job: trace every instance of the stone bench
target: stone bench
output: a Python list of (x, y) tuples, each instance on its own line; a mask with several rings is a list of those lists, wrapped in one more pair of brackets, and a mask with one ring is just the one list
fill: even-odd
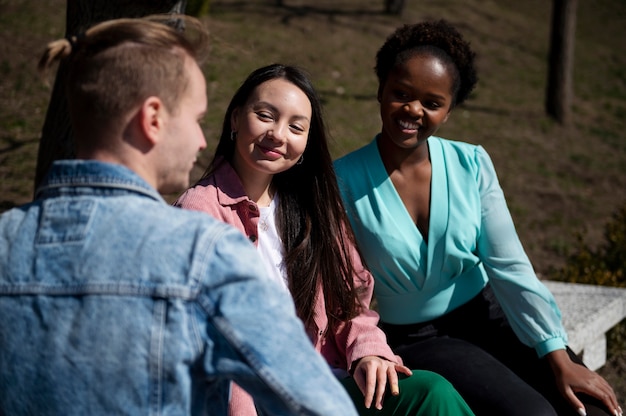
[(543, 280), (543, 282), (553, 294), (562, 313), (563, 324), (568, 334), (569, 346), (575, 353), (582, 354), (583, 361), (591, 370), (596, 370), (604, 365), (606, 361), (606, 332), (621, 321), (626, 318), (626, 289), (613, 287), (571, 283)]

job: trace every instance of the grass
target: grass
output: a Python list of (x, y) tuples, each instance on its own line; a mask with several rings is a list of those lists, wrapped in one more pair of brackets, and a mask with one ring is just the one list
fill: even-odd
[[(490, 0), (408, 0), (402, 17), (383, 14), (383, 0), (286, 0), (281, 8), (272, 0), (211, 0), (210, 14), (203, 18), (213, 34), (212, 56), (203, 68), (207, 78), (210, 107), (205, 130), (209, 144), (191, 175), (194, 180), (201, 174), (215, 146), (224, 110), (236, 88), (249, 72), (260, 66), (274, 62), (303, 65), (310, 73), (323, 98), (328, 125), (333, 136), (332, 153), (337, 157), (369, 141), (380, 128), (376, 98), (376, 81), (373, 71), (374, 55), (384, 40), (399, 24), (443, 17), (458, 26), (476, 49), (480, 81), (471, 99), (453, 113), (439, 133), (442, 137), (482, 144), (492, 156), (521, 238), (537, 271), (541, 273), (562, 265), (575, 244), (575, 234), (582, 231), (588, 244), (595, 245), (602, 239), (603, 226), (626, 199), (626, 55), (622, 53), (625, 41), (626, 2), (619, 0), (578, 1), (572, 124), (564, 128), (545, 116), (544, 109), (551, 2), (543, 0), (509, 2)], [(0, 0), (0, 76), (0, 212), (31, 199), (38, 143), (50, 93), (34, 70), (36, 62), (46, 42), (64, 35), (65, 1)]]
[[(625, 60), (620, 54), (620, 21), (605, 16), (624, 16), (624, 5), (616, 1), (602, 1), (595, 5), (580, 4), (576, 55), (574, 116), (572, 126), (562, 127), (545, 116), (543, 106), (546, 80), (550, 14), (550, 2), (538, 1), (521, 2), (433, 1), (409, 2), (402, 17), (382, 15), (382, 1), (330, 1), (290, 0), (281, 8), (273, 6), (273, 2), (214, 1), (207, 21), (215, 35), (213, 59), (208, 63), (211, 103), (217, 108), (224, 108), (238, 83), (253, 68), (276, 61), (300, 64), (309, 70), (323, 96), (328, 123), (335, 141), (332, 149), (334, 156), (339, 156), (370, 140), (379, 128), (373, 58), (384, 38), (401, 23), (443, 17), (458, 25), (477, 50), (480, 83), (471, 100), (456, 112), (440, 131), (441, 136), (482, 144), (492, 154), (521, 236), (538, 271), (562, 265), (574, 233), (583, 229), (591, 241), (599, 241), (601, 228), (614, 210), (625, 202), (626, 176), (623, 171), (626, 161), (623, 136), (626, 87), (623, 76)], [(218, 136), (220, 111), (212, 113), (207, 129), (210, 137)], [(602, 24), (602, 34), (594, 30)]]

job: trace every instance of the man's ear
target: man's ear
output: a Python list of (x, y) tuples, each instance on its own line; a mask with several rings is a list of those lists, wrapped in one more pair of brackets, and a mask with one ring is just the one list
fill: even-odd
[(154, 144), (158, 142), (164, 127), (165, 120), (167, 116), (167, 112), (161, 99), (155, 96), (151, 96), (144, 101), (139, 111), (140, 126), (143, 134), (147, 140)]

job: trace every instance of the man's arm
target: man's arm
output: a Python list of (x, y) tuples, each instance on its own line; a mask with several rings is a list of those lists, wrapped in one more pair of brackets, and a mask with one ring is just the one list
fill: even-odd
[(348, 395), (333, 375), (325, 361), (314, 349), (295, 310), (290, 296), (267, 276), (256, 251), (243, 235), (232, 229), (216, 239), (203, 262), (208, 268), (203, 272), (206, 285), (200, 298), (200, 303), (207, 315), (206, 331), (214, 349), (211, 362), (204, 363), (208, 373), (215, 372), (230, 378), (252, 395), (258, 407), (267, 415), (287, 414), (310, 415), (357, 415)]

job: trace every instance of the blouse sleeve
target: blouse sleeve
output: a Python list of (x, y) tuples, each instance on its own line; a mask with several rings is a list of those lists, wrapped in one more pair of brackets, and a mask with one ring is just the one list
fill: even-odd
[(554, 297), (537, 277), (518, 237), (492, 162), (489, 156), (479, 145), (476, 149), (476, 160), (478, 167), (478, 175), (477, 179), (481, 198), (481, 230), (478, 240), (478, 254), (485, 267), (491, 285), (515, 333), (523, 343), (535, 349), (540, 357), (555, 350), (564, 349), (567, 342), (567, 336), (561, 322), (561, 313), (556, 304)]

